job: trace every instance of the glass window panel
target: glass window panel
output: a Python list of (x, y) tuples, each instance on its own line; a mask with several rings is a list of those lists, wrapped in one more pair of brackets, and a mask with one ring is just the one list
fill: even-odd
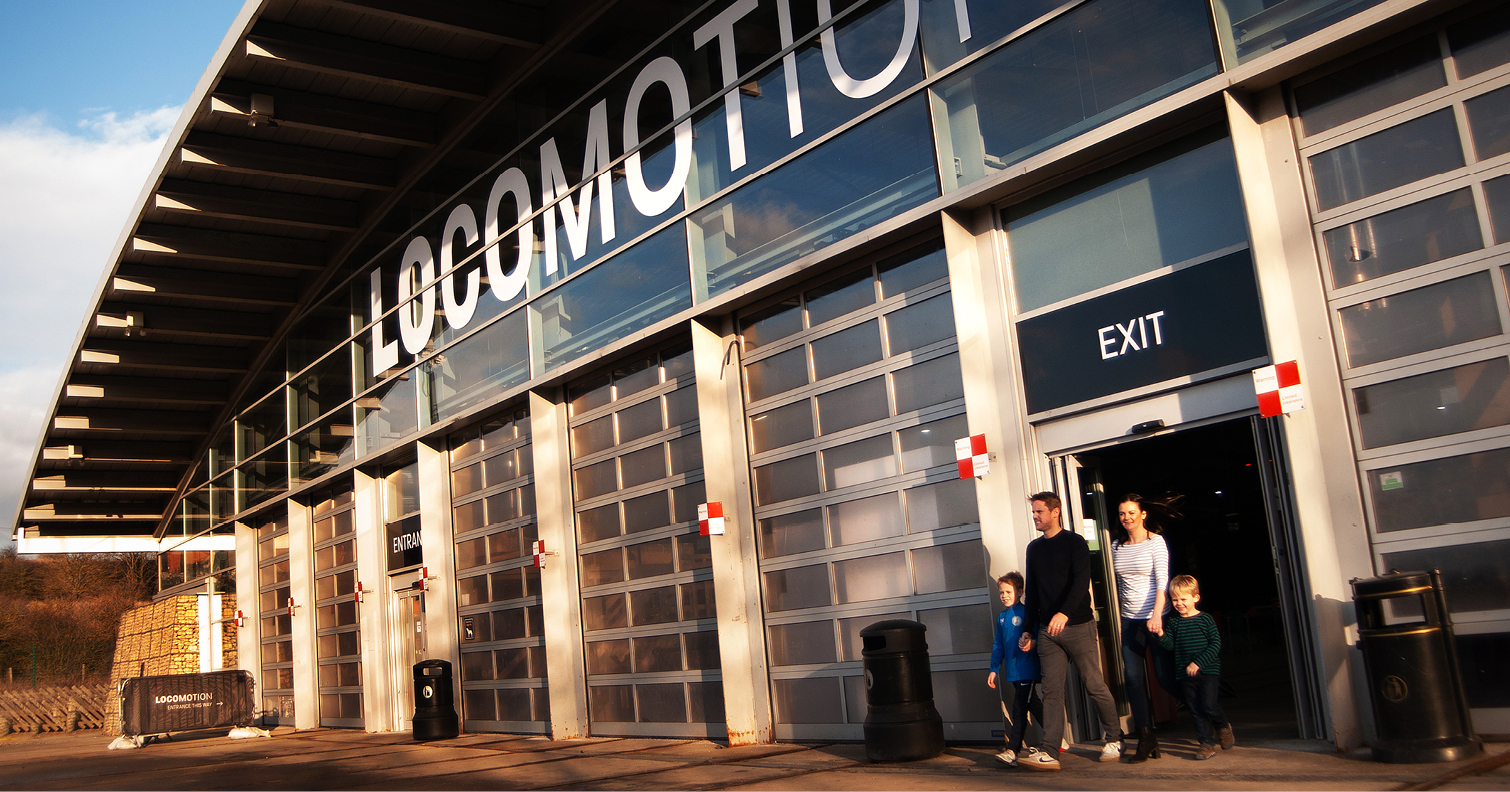
[(800, 299), (795, 296), (741, 319), (740, 330), (746, 352), (760, 347), (789, 336), (803, 329), (803, 314)]
[(777, 722), (787, 724), (818, 723), (842, 723), (843, 712), (839, 677), (818, 677), (802, 679), (773, 679), (771, 683), (776, 700)]
[(660, 372), (655, 356), (635, 361), (620, 367), (613, 372), (615, 400), (621, 400), (654, 386), (660, 383)]
[(516, 568), (495, 572), (490, 576), (494, 601), (500, 601), (519, 598), (525, 596), (523, 585), (523, 568), (515, 567)]
[(1452, 110), (1448, 108), (1392, 127), (1309, 158), (1319, 208), (1323, 211), (1463, 166), (1464, 158)]
[[(543, 607), (538, 605), (532, 605), (524, 608), (528, 633), (531, 637), (542, 637), (545, 633), (543, 625)], [(539, 596), (539, 571), (531, 568), (531, 574), (526, 575), (527, 596)]]
[(491, 652), (485, 651), (481, 652), (462, 652), (462, 678), (467, 681), (490, 680), (494, 678)]
[(1339, 311), (1350, 365), (1359, 366), (1500, 334), (1500, 320), (1489, 273), (1479, 273), (1369, 301)]
[[(292, 456), (291, 473), (295, 484), (307, 482), (353, 459), (355, 454), (353, 424), (349, 407), (337, 411), (314, 428), (293, 436), (290, 452)], [(212, 492), (218, 492), (218, 488), (212, 486)], [(219, 498), (222, 503), (229, 498)]]
[(918, 534), (949, 527), (978, 523), (979, 519), (974, 480), (954, 479), (938, 483), (907, 489), (905, 493), (910, 534)]
[(838, 546), (904, 535), (905, 527), (897, 494), (893, 492), (867, 498), (845, 502), (827, 507), (834, 546)]
[(499, 705), (499, 720), (506, 721), (526, 721), (531, 719), (530, 712), (530, 690), (521, 688), (507, 688), (496, 691)]
[(591, 721), (596, 722), (634, 722), (633, 685), (622, 685), (618, 686), (588, 686)]
[(863, 724), (868, 714), (868, 705), (865, 678), (861, 676), (845, 676), (843, 680), (846, 718), (850, 724)]
[(1372, 448), (1479, 429), (1510, 423), (1510, 370), (1504, 357), (1355, 389), (1354, 394), (1364, 448)]
[(760, 536), (762, 558), (772, 558), (826, 548), (822, 512), (816, 508), (805, 511), (765, 518), (758, 521)]
[(963, 398), (963, 385), (958, 354), (949, 354), (895, 371), (891, 374), (896, 403), (896, 415), (902, 415), (934, 405)]
[[(419, 366), (421, 392), (431, 423), (442, 421), (490, 400), (507, 390), (528, 381), (530, 376), (529, 341), (526, 311), (517, 310), (466, 338), (445, 348), (442, 353), (427, 360)], [(484, 300), (483, 304), (496, 301)]]
[(692, 305), (684, 224), (673, 225), (543, 296), (530, 305), (540, 324), (545, 370), (553, 369), (607, 345)]
[(807, 454), (798, 457), (773, 463), (755, 468), (757, 501), (765, 505), (819, 493), (819, 483), (816, 454)]
[(579, 512), (578, 517), (581, 536), (584, 543), (592, 542), (621, 535), (619, 516), (619, 505), (615, 503), (605, 506)]
[(496, 533), (487, 536), (490, 561), (495, 563), (499, 561), (516, 558), (521, 555), (521, 541), (519, 529), (512, 529)]
[(687, 723), (687, 711), (683, 684), (679, 683), (670, 684), (640, 684), (636, 686), (639, 708), (639, 723)]
[(745, 367), (747, 384), (751, 401), (758, 401), (788, 391), (806, 384), (808, 380), (806, 353), (805, 347), (799, 346), (792, 349), (752, 363)]
[(664, 349), (660, 354), (661, 358), (661, 369), (664, 375), (664, 381), (670, 382), (679, 378), (691, 376), (695, 373), (695, 362), (693, 353), (689, 343), (679, 348)]
[(302, 426), (350, 399), (352, 395), (352, 382), (350, 358), (344, 347), (307, 371), (294, 377), (290, 384), (291, 397), (297, 426)]
[(578, 383), (570, 388), (568, 395), (571, 415), (578, 416), (597, 408), (609, 404), (612, 398), (610, 379), (607, 375), (600, 375)]
[(750, 418), (750, 432), (752, 452), (759, 453), (811, 439), (814, 435), (812, 413), (809, 400), (804, 400), (755, 415)]
[(1324, 239), (1335, 287), (1342, 287), (1480, 249), (1483, 244), (1471, 191), (1465, 188), (1390, 211), (1324, 232)]
[(489, 597), (486, 576), (479, 576), (457, 579), (458, 605), (463, 606), (484, 604), (489, 601)]
[(667, 428), (678, 426), (698, 420), (698, 412), (697, 395), (695, 386), (687, 386), (666, 394)]
[(882, 357), (878, 321), (873, 319), (856, 326), (819, 338), (811, 343), (815, 376), (818, 381), (880, 361)]
[(1180, 262), (1187, 261), (1248, 240), (1232, 146), (1226, 138), (1214, 140), (1204, 133), (1008, 209), (1005, 216), (1019, 310), (1029, 311)]
[(667, 443), (670, 460), (671, 474), (678, 475), (701, 470), (703, 465), (702, 450), (700, 434), (695, 433), (671, 440)]
[(409, 375), (399, 375), (356, 399), (357, 435), (358, 456), (365, 456), (385, 447), (418, 429), (418, 410), (416, 400), (415, 378)]
[(694, 212), (690, 221), (695, 260), (706, 275), (708, 296), (718, 296), (823, 246), (842, 240), (939, 196), (926, 107), (921, 95), (905, 100), (767, 174)]
[(1457, 652), (1464, 682), (1465, 693), (1471, 708), (1510, 708), (1510, 677), (1503, 673), (1504, 658), (1510, 655), (1510, 633), (1463, 635), (1456, 636)]
[(902, 463), (904, 471), (915, 472), (937, 466), (950, 465), (956, 463), (954, 441), (969, 436), (966, 418), (963, 414), (949, 418), (898, 431), (902, 451)]
[(520, 608), (511, 608), (493, 612), (492, 617), (493, 629), (495, 640), (512, 640), (528, 637), (527, 633), (524, 609)]
[(645, 673), (679, 671), (683, 668), (681, 649), (681, 635), (675, 633), (667, 635), (637, 637), (633, 639), (634, 665), (634, 673)]
[(896, 552), (837, 561), (833, 565), (838, 604), (867, 601), (908, 595), (912, 593), (904, 552)]
[(616, 413), (619, 431), (619, 442), (624, 443), (664, 430), (660, 399), (652, 399), (620, 410)]
[(1461, 78), (1466, 78), (1510, 62), (1510, 8), (1500, 6), (1448, 27), (1447, 34), (1457, 74)]
[(461, 497), (476, 492), (484, 487), (482, 471), (482, 465), (475, 464), (452, 472), (451, 476), (452, 492), (452, 497)]
[[(720, 669), (720, 654), (717, 631), (712, 630), (699, 632), (683, 634), (685, 645), (687, 665), (688, 670)], [(718, 715), (723, 716), (721, 710)]]
[(629, 639), (612, 640), (587, 642), (587, 672), (592, 675), (609, 674), (623, 674), (631, 672), (631, 649)]
[[(671, 523), (666, 491), (662, 491), (623, 501), (626, 533), (630, 534), (667, 526)], [(616, 528), (613, 535), (617, 535)]]
[[(839, 620), (841, 655), (842, 661), (862, 661), (863, 642), (859, 634), (868, 626), (883, 621), (897, 619), (912, 619), (912, 614), (908, 611), (873, 614)], [(991, 628), (988, 622), (987, 629)], [(931, 635), (929, 639), (931, 645)]]
[(872, 275), (868, 268), (845, 276), (807, 291), (804, 296), (806, 301), (809, 327), (817, 327), (824, 323), (874, 304), (875, 300), (875, 289)]
[(1217, 0), (1218, 16), (1230, 21), (1217, 32), (1223, 41), (1223, 49), (1243, 63), (1329, 26), (1378, 4), (1384, 0), (1320, 0), (1303, 4), (1285, 3), (1255, 3), (1244, 0)]
[(927, 70), (930, 75), (997, 41), (1005, 35), (1019, 29), (1060, 6), (1053, 0), (1020, 0), (1016, 2), (974, 4), (969, 9), (970, 37), (961, 43), (955, 6), (950, 0), (922, 0), (920, 7), (920, 34)]
[(672, 573), (675, 571), (673, 553), (673, 540), (668, 538), (628, 546), (624, 549), (627, 559), (628, 579), (635, 580)]
[(704, 481), (697, 481), (671, 490), (673, 502), (673, 523), (695, 522), (698, 518), (697, 513), (697, 507), (707, 501)]
[(942, 240), (936, 240), (896, 255), (877, 264), (883, 297), (891, 298), (910, 290), (948, 277), (947, 260)]
[(1506, 609), (1510, 602), (1510, 539), (1487, 542), (1445, 546), (1384, 554), (1382, 564), (1385, 569), (1412, 570), (1440, 569), (1443, 574), (1443, 586), (1450, 611), (1454, 613)]
[(886, 315), (888, 355), (897, 355), (947, 339), (952, 339), (956, 333), (951, 298), (946, 294), (895, 311)]
[(680, 585), (682, 604), (682, 620), (711, 619), (717, 617), (714, 585), (712, 580), (705, 580)]
[(630, 608), (635, 626), (673, 622), (678, 621), (676, 589), (673, 585), (630, 592)]
[(495, 661), (498, 679), (518, 679), (529, 678), (528, 657), (526, 648), (509, 648), (495, 650)]
[(832, 605), (829, 583), (828, 569), (826, 563), (808, 566), (765, 572), (763, 576), (765, 584), (764, 589), (767, 611), (781, 611)]
[(838, 662), (832, 620), (776, 625), (768, 627), (770, 656), (772, 666), (781, 666)]
[(711, 567), (711, 537), (693, 533), (676, 537), (676, 541), (678, 560), (678, 570), (684, 572)]
[(1499, 449), (1377, 469), (1366, 474), (1374, 512), (1375, 529), (1381, 533), (1510, 516), (1510, 448)]
[(1483, 184), (1490, 214), (1494, 240), (1498, 243), (1510, 242), (1510, 175), (1488, 181)]
[(625, 580), (621, 549), (617, 548), (593, 553), (586, 553), (581, 556), (582, 576), (582, 586), (586, 587), (618, 582)]
[(613, 492), (618, 489), (616, 474), (616, 460), (611, 459), (583, 468), (574, 470), (573, 475), (578, 499), (588, 499)]
[[(870, 422), (886, 418), (890, 415), (884, 375), (821, 394), (816, 398), (820, 425), (822, 434), (831, 434)], [(803, 401), (802, 407), (807, 410), (807, 404)]]
[[(517, 463), (518, 452), (510, 451), (493, 457), (484, 461), (483, 466), (488, 487), (493, 486), (515, 479), (524, 472)], [(523, 449), (525, 458), (529, 455), (529, 448)]]
[(979, 691), (980, 684), (979, 673), (972, 670), (937, 671), (933, 675), (936, 705), (941, 717), (950, 723), (973, 722), (999, 724), (1002, 720), (999, 700), (993, 696), (981, 695)]
[(458, 506), (453, 509), (453, 529), (455, 533), (461, 534), (487, 525), (484, 501), (480, 500)]
[(463, 690), (463, 717), (467, 720), (478, 720), (489, 721), (497, 719), (495, 690), (489, 689), (482, 690)]
[(1477, 159), (1482, 161), (1510, 152), (1510, 87), (1501, 89), (1476, 97), (1465, 102)]
[(890, 433), (884, 435), (827, 449), (822, 452), (825, 475), (825, 489), (830, 491), (844, 487), (853, 486), (897, 475), (897, 462)]
[(979, 540), (913, 549), (913, 564), (917, 579), (916, 583), (918, 594), (979, 588), (990, 581), (985, 563), (983, 550)]
[(624, 627), (628, 626), (627, 612), (623, 593), (597, 597), (588, 597), (583, 599), (583, 612), (585, 628), (590, 631)]
[(1446, 80), (1436, 36), (1432, 35), (1339, 70), (1296, 88), (1294, 94), (1305, 135), (1313, 135), (1445, 86)]
[(466, 643), (483, 642), (493, 641), (492, 620), (488, 614), (479, 614), (472, 616), (461, 616), (461, 640)]
[(656, 445), (627, 454), (619, 458), (621, 476), (624, 488), (628, 488), (667, 477), (666, 452), (663, 444), (657, 443)]
[(572, 428), (573, 455), (579, 458), (612, 447), (615, 443), (613, 421), (613, 415), (607, 415), (584, 424)]
[(932, 88), (946, 190), (972, 183), (1217, 73), (1216, 55), (1205, 5), (1197, 0), (1157, 0), (1128, 5), (1109, 3), (1087, 3), (1014, 41)]

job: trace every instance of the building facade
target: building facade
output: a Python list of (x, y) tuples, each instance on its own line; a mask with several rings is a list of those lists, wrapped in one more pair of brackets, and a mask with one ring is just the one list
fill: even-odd
[[(1395, 569), (1442, 568), (1475, 723), (1482, 733), (1510, 733), (1510, 689), (1491, 658), (1510, 650), (1510, 296), (1510, 14), (1502, 5), (1421, 0), (1086, 0), (998, 3), (969, 0), (592, 2), (556, 7), (250, 0), (209, 69), (125, 232), (47, 429), (18, 527), (24, 544), (137, 532), (157, 543), (164, 594), (235, 590), (246, 617), (237, 657), (255, 676), (269, 721), (384, 731), (408, 728), (414, 661), (451, 660), (465, 730), (728, 739), (860, 739), (865, 709), (859, 630), (883, 618), (914, 618), (927, 626), (936, 701), (951, 739), (989, 740), (1001, 717), (985, 681), (997, 576), (1023, 566), (1029, 493), (1059, 491), (1067, 525), (1091, 541), (1098, 626), (1110, 661), (1119, 635), (1108, 554), (1120, 494), (1182, 495), (1182, 518), (1165, 524), (1175, 572), (1194, 574), (1227, 639), (1234, 719), (1352, 748), (1372, 729), (1347, 581)], [(1295, 360), (1305, 403), (1278, 417), (1259, 417), (1252, 370)], [(990, 469), (962, 479), (955, 441), (983, 435)]]

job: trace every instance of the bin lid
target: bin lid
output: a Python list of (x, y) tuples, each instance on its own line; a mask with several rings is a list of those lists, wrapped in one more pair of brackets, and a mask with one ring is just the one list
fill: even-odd
[[(435, 659), (424, 660), (414, 664), (413, 668), (417, 671), (420, 669), (428, 668), (449, 669), (451, 665), (450, 661)], [(434, 675), (433, 673), (427, 675)]]
[(1355, 599), (1366, 598), (1386, 598), (1419, 594), (1432, 590), (1433, 584), (1431, 574), (1422, 570), (1421, 571), (1395, 572), (1370, 579), (1354, 579), (1352, 583)]
[(884, 655), (916, 651), (927, 651), (926, 634), (927, 626), (915, 621), (902, 619), (880, 621), (869, 625), (860, 631), (862, 642), (862, 656)]

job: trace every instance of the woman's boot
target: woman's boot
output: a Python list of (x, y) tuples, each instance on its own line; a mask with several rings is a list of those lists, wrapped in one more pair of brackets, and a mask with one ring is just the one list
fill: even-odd
[(1139, 763), (1144, 762), (1151, 758), (1160, 758), (1160, 753), (1157, 741), (1152, 728), (1144, 727), (1138, 729), (1138, 742), (1136, 753), (1129, 758), (1129, 763)]

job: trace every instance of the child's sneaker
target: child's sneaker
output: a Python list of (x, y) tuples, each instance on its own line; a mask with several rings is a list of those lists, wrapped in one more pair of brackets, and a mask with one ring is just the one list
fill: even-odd
[(1104, 762), (1114, 762), (1119, 761), (1122, 751), (1122, 745), (1121, 741), (1107, 741), (1099, 756), (1099, 761)]
[(1045, 752), (1032, 748), (1024, 758), (1020, 760), (1019, 765), (1038, 770), (1048, 770), (1057, 771), (1061, 769), (1059, 760)]
[(1231, 750), (1235, 745), (1235, 739), (1231, 725), (1229, 724), (1219, 728), (1217, 734), (1219, 745), (1224, 750)]
[(1018, 763), (1017, 756), (1015, 752), (1011, 750), (1006, 750), (995, 755), (996, 759), (1005, 765), (1011, 767), (1016, 767)]
[(1216, 746), (1209, 743), (1203, 743), (1199, 745), (1194, 758), (1198, 760), (1204, 760), (1212, 758), (1216, 753)]

